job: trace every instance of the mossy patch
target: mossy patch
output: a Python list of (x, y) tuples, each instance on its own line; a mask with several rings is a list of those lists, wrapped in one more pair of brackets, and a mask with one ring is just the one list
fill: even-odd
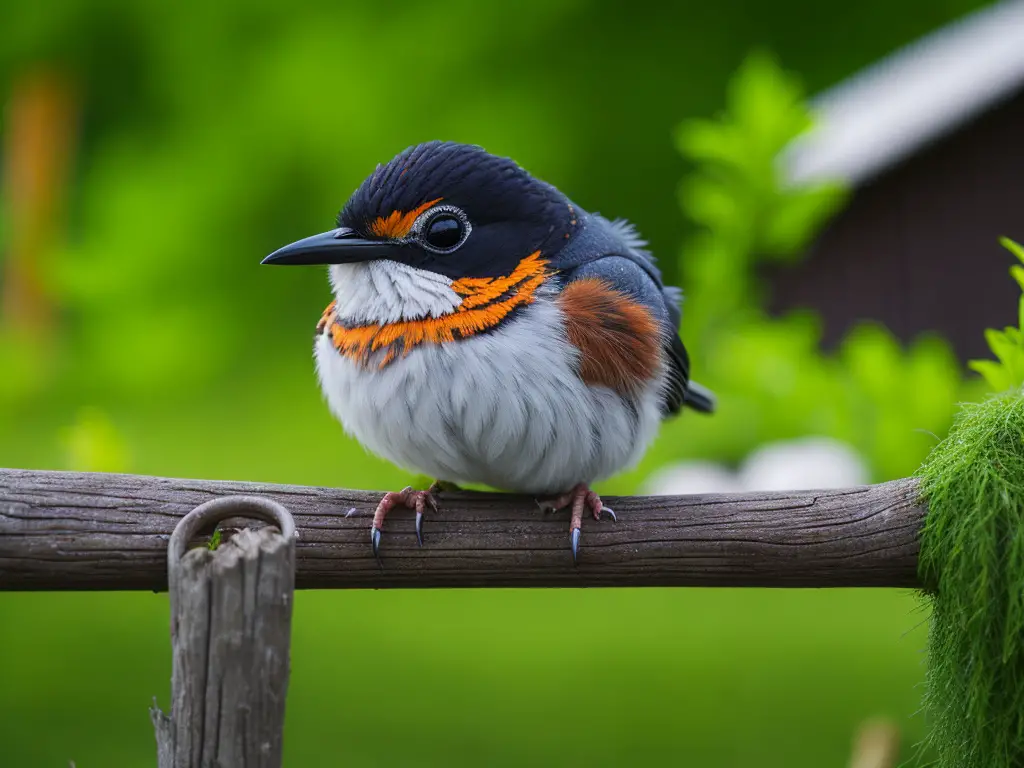
[(1018, 391), (964, 406), (947, 438), (937, 446), (919, 472), (921, 492), (929, 512), (922, 532), (919, 570), (932, 607), (925, 706), (930, 728), (926, 746), (937, 755), (941, 768), (1007, 768), (1024, 766), (1024, 397)]

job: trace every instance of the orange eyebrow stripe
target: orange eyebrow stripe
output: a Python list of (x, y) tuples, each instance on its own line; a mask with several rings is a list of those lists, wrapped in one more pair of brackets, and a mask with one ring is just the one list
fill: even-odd
[(397, 210), (393, 211), (386, 217), (379, 217), (369, 224), (369, 231), (376, 236), (397, 239), (407, 235), (419, 215), (443, 199), (438, 198), (424, 203), (408, 212), (404, 212)]
[[(329, 329), (333, 346), (343, 355), (367, 365), (372, 354), (385, 351), (377, 367), (383, 368), (415, 347), (424, 344), (439, 344), (470, 336), (495, 326), (517, 308), (533, 302), (536, 291), (548, 276), (547, 264), (538, 251), (523, 259), (510, 275), (493, 278), (468, 278), (453, 282), (453, 288), (464, 297), (463, 303), (454, 311), (441, 317), (384, 324), (372, 324), (348, 328), (331, 316), (318, 330)], [(325, 318), (333, 308), (327, 307)]]

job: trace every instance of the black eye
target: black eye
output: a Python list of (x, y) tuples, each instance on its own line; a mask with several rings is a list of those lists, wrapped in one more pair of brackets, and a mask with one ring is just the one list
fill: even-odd
[(452, 213), (442, 212), (430, 219), (423, 230), (423, 238), (426, 244), (432, 248), (441, 251), (449, 251), (460, 245), (464, 238), (465, 226), (462, 220)]

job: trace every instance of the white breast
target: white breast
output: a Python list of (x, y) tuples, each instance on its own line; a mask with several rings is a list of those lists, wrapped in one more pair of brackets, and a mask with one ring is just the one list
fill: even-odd
[(382, 369), (368, 370), (336, 352), (327, 336), (318, 336), (315, 347), (318, 376), (329, 407), (350, 435), (372, 452), (407, 470), (458, 483), (482, 483), (501, 490), (538, 494), (565, 492), (577, 483), (601, 480), (637, 462), (655, 435), (660, 421), (659, 398), (662, 382), (655, 382), (636, 400), (626, 400), (607, 388), (587, 386), (575, 373), (578, 350), (566, 340), (561, 312), (550, 295), (542, 295), (497, 331), (441, 345), (422, 345)]

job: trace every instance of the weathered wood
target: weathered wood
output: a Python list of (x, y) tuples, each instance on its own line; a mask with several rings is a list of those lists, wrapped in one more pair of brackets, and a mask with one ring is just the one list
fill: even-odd
[(143, 476), (0, 470), (0, 590), (164, 590), (167, 584), (164, 559), (168, 538), (180, 516), (213, 497), (235, 494), (257, 495), (286, 504), (297, 525), (297, 588), (680, 586), (772, 586), (787, 587), (917, 586), (918, 532), (924, 515), (913, 479), (841, 490), (715, 495), (605, 498), (618, 514), (619, 521), (584, 519), (579, 567), (572, 566), (566, 513), (542, 514), (530, 499), (500, 494), (440, 493), (440, 511), (424, 521), (425, 545), (417, 547), (412, 513), (397, 508), (385, 522), (381, 567), (370, 554), (369, 523), (380, 494), (350, 490), (251, 483), (168, 479)]
[[(216, 499), (197, 508), (179, 523), (166, 550), (170, 589), (172, 654), (172, 704), (170, 716), (153, 707), (150, 714), (156, 731), (159, 768), (199, 768), (219, 766), (245, 766), (249, 768), (280, 768), (282, 756), (282, 738), (289, 670), (289, 656), (295, 568), (295, 530), (291, 516), (282, 506), (266, 499), (240, 496)], [(241, 514), (274, 523), (258, 530), (244, 529), (214, 551), (204, 546), (186, 552), (187, 543), (205, 526)]]

